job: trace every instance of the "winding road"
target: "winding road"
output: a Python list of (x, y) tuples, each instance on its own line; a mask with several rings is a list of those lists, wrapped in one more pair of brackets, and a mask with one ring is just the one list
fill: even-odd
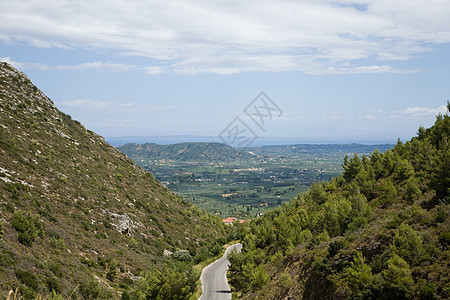
[(227, 248), (224, 255), (219, 259), (209, 265), (203, 269), (201, 276), (202, 288), (202, 294), (199, 300), (227, 300), (231, 299), (231, 291), (227, 280), (226, 273), (228, 269), (229, 265), (229, 261), (227, 257), (230, 252), (235, 249), (239, 252), (241, 251), (242, 245), (238, 243)]

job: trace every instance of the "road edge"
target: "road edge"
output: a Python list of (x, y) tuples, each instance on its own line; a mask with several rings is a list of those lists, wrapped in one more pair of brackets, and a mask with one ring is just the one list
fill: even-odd
[[(203, 279), (203, 272), (206, 270), (213, 264), (218, 260), (219, 260), (228, 255), (232, 250), (231, 248), (233, 248), (238, 245), (239, 245), (240, 243), (242, 248), (242, 244), (239, 242), (237, 242), (237, 243), (229, 245), (225, 250), (224, 254), (209, 264), (204, 268), (203, 268), (200, 276), (201, 286), (201, 293), (198, 299), (198, 300), (202, 300), (204, 283), (202, 279)], [(228, 277), (227, 279), (227, 283), (230, 288), (228, 281)]]

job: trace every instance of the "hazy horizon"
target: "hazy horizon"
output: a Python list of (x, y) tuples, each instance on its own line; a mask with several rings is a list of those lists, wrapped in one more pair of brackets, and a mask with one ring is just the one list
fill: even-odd
[[(104, 137), (106, 141), (115, 147), (130, 143), (142, 144), (147, 143), (152, 143), (165, 145), (188, 142), (213, 142), (224, 143), (219, 137), (215, 136), (184, 135), (172, 135), (168, 136), (132, 136), (110, 137)], [(262, 137), (255, 140), (249, 147), (271, 146), (282, 145), (309, 144), (351, 144), (374, 145), (385, 144), (394, 145), (398, 141), (376, 140), (359, 140), (355, 141), (349, 140), (320, 140), (296, 138), (270, 137)]]

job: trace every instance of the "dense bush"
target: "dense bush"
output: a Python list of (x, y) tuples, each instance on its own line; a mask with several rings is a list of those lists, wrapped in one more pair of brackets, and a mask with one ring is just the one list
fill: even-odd
[(17, 269), (15, 273), (16, 276), (22, 283), (36, 291), (37, 291), (40, 283), (36, 275), (28, 271)]
[(17, 210), (14, 214), (11, 223), (12, 227), (17, 230), (19, 234), (18, 238), (19, 242), (27, 246), (31, 246), (37, 236), (43, 238), (45, 234), (44, 228), (42, 223), (40, 220), (38, 215), (34, 215), (29, 213), (24, 217), (21, 210)]
[(2, 239), (4, 232), (3, 225), (4, 227), (2, 220), (0, 220), (0, 239)]
[(173, 263), (167, 262), (164, 266), (149, 270), (142, 279), (138, 281), (134, 289), (129, 294), (129, 299), (190, 299), (195, 292), (196, 288), (196, 282), (200, 276), (200, 272), (192, 268), (192, 265), (188, 263)]
[(353, 292), (352, 297), (357, 299), (366, 298), (371, 294), (371, 288), (373, 280), (372, 270), (370, 266), (366, 264), (362, 252), (358, 251), (354, 258), (349, 267), (344, 270), (345, 277), (345, 281), (349, 287)]
[(79, 292), (84, 299), (96, 299), (101, 298), (102, 294), (102, 290), (99, 283), (96, 279), (92, 278), (91, 280), (87, 281), (84, 282), (79, 285)]
[(188, 250), (178, 250), (173, 254), (174, 258), (180, 261), (192, 261), (192, 257), (189, 252)]
[(55, 277), (48, 277), (50, 278), (46, 278), (45, 283), (49, 291), (49, 292), (54, 293), (60, 293), (62, 292), (62, 288), (60, 284), (58, 279)]
[[(240, 233), (243, 246), (243, 252), (230, 255), (230, 283), (235, 290), (256, 298), (272, 293), (273, 298), (283, 298), (288, 294), (299, 298), (330, 299), (331, 295), (339, 299), (447, 299), (450, 295), (447, 265), (449, 261), (450, 229), (448, 220), (450, 193), (450, 116), (441, 114), (436, 120), (435, 125), (428, 129), (421, 128), (417, 137), (405, 143), (399, 141), (394, 148), (383, 154), (375, 150), (370, 157), (354, 155), (344, 159), (344, 175), (329, 182), (314, 183), (309, 190), (287, 204), (266, 213), (260, 218), (244, 225)], [(297, 274), (300, 280), (288, 282), (285, 274)]]

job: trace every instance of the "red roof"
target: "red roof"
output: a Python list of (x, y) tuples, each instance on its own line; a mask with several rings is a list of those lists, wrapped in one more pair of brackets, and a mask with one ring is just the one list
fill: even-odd
[(232, 217), (228, 217), (230, 218), (223, 219), (223, 223), (224, 222), (228, 224), (230, 224), (238, 220), (236, 219), (238, 218)]

